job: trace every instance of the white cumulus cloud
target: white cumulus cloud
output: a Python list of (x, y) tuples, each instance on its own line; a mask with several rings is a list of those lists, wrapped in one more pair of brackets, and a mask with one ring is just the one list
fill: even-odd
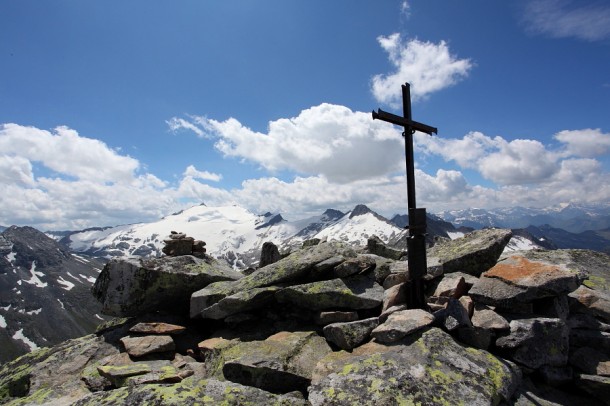
[(189, 165), (186, 169), (182, 176), (185, 176), (205, 180), (213, 181), (218, 182), (222, 179), (222, 175), (205, 171), (200, 171), (196, 169), (194, 165)]
[(191, 121), (193, 125), (215, 139), (215, 147), (226, 156), (242, 158), (257, 164), (270, 171), (290, 170), (305, 175), (322, 175), (334, 182), (346, 182), (383, 175), (401, 168), (402, 150), (401, 146), (403, 142), (399, 132), (386, 124), (371, 120), (370, 113), (355, 112), (343, 106), (324, 103), (301, 111), (297, 117), (279, 119), (269, 123), (267, 133), (255, 132), (234, 118), (223, 121), (218, 121), (201, 117)]
[(587, 158), (590, 158), (607, 154), (610, 150), (610, 133), (604, 133), (599, 129), (585, 129), (581, 130), (565, 130), (555, 134), (554, 138), (566, 145), (566, 155), (570, 155)]
[(459, 59), (450, 53), (447, 43), (443, 41), (437, 44), (430, 42), (426, 42), (415, 39), (403, 42), (400, 34), (396, 33), (391, 35), (378, 37), (379, 44), (388, 54), (389, 61), (394, 66), (394, 71), (388, 74), (378, 74), (373, 77), (371, 83), (371, 90), (374, 96), (379, 102), (391, 105), (396, 105), (402, 100), (401, 85), (407, 82), (411, 83), (411, 95), (414, 100), (425, 97), (429, 94), (450, 86), (467, 76), (474, 64), (468, 59)]

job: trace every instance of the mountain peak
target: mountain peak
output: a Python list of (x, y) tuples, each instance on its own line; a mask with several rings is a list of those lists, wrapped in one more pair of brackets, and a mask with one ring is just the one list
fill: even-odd
[(352, 211), (349, 217), (350, 219), (355, 217), (369, 213), (375, 213), (369, 208), (363, 204), (358, 204)]
[(332, 209), (327, 209), (323, 214), (324, 217), (329, 220), (336, 220), (344, 216), (346, 214), (338, 210)]

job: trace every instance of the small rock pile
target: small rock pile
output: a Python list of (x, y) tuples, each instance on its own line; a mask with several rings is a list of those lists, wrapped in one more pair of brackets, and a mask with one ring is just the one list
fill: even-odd
[(184, 233), (173, 231), (171, 231), (169, 238), (164, 240), (165, 245), (161, 251), (168, 256), (174, 256), (192, 255), (198, 258), (204, 258), (206, 251), (205, 247), (206, 243), (200, 240), (196, 240), (192, 237), (188, 237)]
[[(426, 280), (427, 310), (405, 308), (410, 277), (402, 253), (385, 250), (377, 239), (371, 239), (368, 249), (355, 249), (339, 242), (308, 243), (304, 248), (244, 276), (211, 258), (201, 259), (188, 256), (150, 260), (113, 260), (104, 268), (93, 289), (106, 314), (122, 317), (93, 335), (53, 349), (51, 355), (34, 353), (0, 368), (0, 395), (6, 387), (11, 397), (27, 403), (51, 386), (53, 393), (43, 392), (46, 403), (71, 395), (72, 404), (191, 404), (366, 405), (419, 404), (533, 405), (610, 404), (610, 256), (586, 250), (529, 251), (501, 254), (512, 234), (507, 230), (480, 230), (457, 240), (440, 242), (428, 251), (429, 265)], [(64, 366), (61, 377), (55, 372), (57, 359), (76, 359), (81, 364)], [(7, 375), (10, 369), (22, 375)], [(76, 379), (68, 379), (71, 370)]]

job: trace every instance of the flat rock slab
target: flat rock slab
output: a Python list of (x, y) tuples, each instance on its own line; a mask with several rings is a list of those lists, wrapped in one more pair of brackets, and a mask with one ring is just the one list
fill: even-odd
[(374, 329), (371, 334), (376, 341), (383, 343), (392, 343), (400, 340), (406, 336), (411, 334), (433, 323), (435, 319), (433, 315), (426, 311), (418, 309), (397, 311), (389, 315), (386, 321)]
[(376, 317), (372, 318), (350, 322), (330, 324), (324, 327), (323, 332), (327, 340), (335, 344), (340, 348), (344, 350), (350, 350), (360, 345), (369, 339), (373, 329), (379, 325), (379, 319)]
[(464, 347), (456, 343), (450, 336), (439, 329), (434, 328), (425, 332), (414, 342), (386, 346), (374, 343), (369, 343), (357, 348), (351, 354), (344, 352), (331, 354), (320, 361), (316, 370), (316, 378), (309, 390), (309, 400), (312, 405), (340, 405), (373, 404), (382, 405), (413, 404), (432, 405), (443, 404), (452, 405), (456, 404), (479, 405), (497, 404), (510, 399), (519, 382), (519, 375), (511, 369), (506, 361), (502, 361), (485, 351)]
[[(478, 230), (467, 234), (463, 237), (452, 240), (442, 241), (428, 250), (427, 254), (430, 266), (436, 269), (430, 269), (428, 273), (432, 275), (438, 275), (442, 273), (463, 272), (471, 275), (478, 276), (482, 273), (490, 269), (497, 261), (512, 235), (511, 230), (499, 229), (488, 229), (484, 230)], [(438, 268), (442, 269), (441, 273)]]
[(488, 271), (482, 274), (480, 278), (469, 291), (469, 295), (477, 302), (496, 306), (509, 307), (517, 303), (527, 303), (537, 299), (562, 295), (575, 290), (584, 276), (577, 270), (560, 261), (554, 261), (549, 258), (533, 260), (521, 255), (513, 255), (499, 262)]
[[(219, 320), (241, 312), (255, 310), (264, 306), (273, 300), (275, 293), (281, 289), (275, 286), (255, 288), (239, 292), (221, 299), (210, 307), (203, 309), (199, 315), (199, 317)], [(192, 313), (190, 317), (196, 317)]]
[(148, 354), (175, 350), (175, 344), (170, 335), (151, 335), (150, 336), (134, 337), (124, 337), (120, 339), (121, 343), (124, 345), (127, 352), (130, 356), (137, 357), (141, 357)]
[(186, 327), (181, 326), (167, 323), (157, 322), (150, 323), (139, 323), (128, 330), (132, 333), (149, 334), (170, 335), (175, 334), (179, 334), (185, 331)]
[(232, 269), (225, 263), (210, 258), (206, 259), (201, 259), (190, 256), (164, 257), (156, 259), (145, 259), (132, 257), (125, 259), (112, 259), (102, 270), (92, 289), (93, 296), (102, 304), (102, 312), (108, 315), (121, 317), (132, 316), (171, 308), (173, 310), (188, 309), (191, 294), (214, 282), (240, 279), (242, 275)]
[(332, 351), (325, 339), (319, 336), (314, 332), (280, 332), (269, 337), (265, 340), (238, 343), (217, 354), (217, 357), (223, 362), (215, 362), (213, 358), (205, 361), (211, 364), (216, 364), (218, 368), (216, 375), (222, 374), (224, 378), (233, 382), (255, 387), (275, 393), (287, 393), (293, 391), (305, 392), (310, 383), (314, 367), (319, 359)]
[[(193, 293), (190, 300), (190, 311), (191, 317), (197, 317), (207, 308), (217, 303), (222, 299), (233, 294), (251, 289), (283, 284), (297, 284), (332, 277), (333, 268), (348, 258), (356, 257), (355, 251), (350, 247), (344, 244), (335, 242), (329, 242), (301, 249), (275, 263), (265, 266), (235, 282), (217, 282)], [(332, 259), (332, 265), (317, 267)]]
[(278, 302), (283, 303), (291, 303), (297, 306), (313, 310), (338, 309), (370, 309), (381, 305), (383, 301), (384, 290), (372, 277), (365, 275), (357, 275), (349, 277), (292, 286), (285, 288), (277, 292), (275, 296)]

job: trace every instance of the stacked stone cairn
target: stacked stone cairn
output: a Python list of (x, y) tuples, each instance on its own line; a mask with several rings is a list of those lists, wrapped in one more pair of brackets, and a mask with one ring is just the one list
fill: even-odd
[(458, 405), (610, 405), (610, 256), (585, 250), (503, 252), (511, 236), (510, 230), (486, 229), (453, 240), (441, 241), (428, 250), (427, 309), (407, 309), (405, 296), (410, 279), (403, 252), (384, 245), (374, 237), (364, 249), (337, 242), (309, 242), (302, 248), (245, 276), (213, 258), (188, 255), (152, 259), (111, 259), (92, 288), (105, 314), (120, 317), (100, 327), (98, 333), (32, 353), (0, 367), (0, 401), (14, 400), (20, 404), (37, 403), (87, 405), (159, 404), (168, 405), (222, 404), (237, 405)]
[(192, 255), (198, 258), (204, 258), (206, 251), (205, 247), (206, 243), (200, 240), (196, 240), (192, 237), (188, 237), (185, 233), (178, 232), (172, 230), (168, 238), (164, 240), (165, 245), (161, 251), (168, 256), (173, 256)]

